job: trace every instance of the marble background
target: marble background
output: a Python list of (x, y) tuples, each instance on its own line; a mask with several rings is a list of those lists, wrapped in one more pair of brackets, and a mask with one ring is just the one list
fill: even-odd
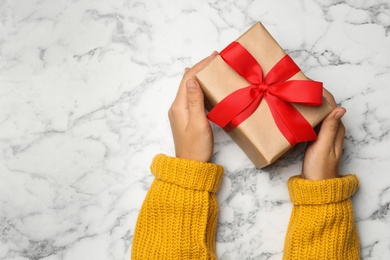
[[(0, 0), (0, 260), (33, 260), (116, 260), (129, 259), (135, 224), (142, 202), (153, 179), (149, 172), (150, 159), (157, 153), (174, 154), (167, 114), (185, 67), (192, 65), (215, 50), (220, 50), (257, 21), (261, 21), (309, 77), (322, 81), (348, 111), (344, 119), (347, 130), (342, 173), (357, 173), (362, 183), (353, 199), (364, 259), (390, 259), (390, 82), (390, 2), (386, 0), (343, 1), (339, 0), (200, 0), (129, 0), (103, 1), (81, 0)], [(220, 212), (217, 237), (218, 259), (281, 259), (285, 234), (291, 209), (286, 184), (287, 179), (300, 171), (304, 147), (299, 145), (275, 164), (264, 170), (257, 170), (225, 133), (215, 127), (216, 147), (214, 161), (225, 166), (226, 172), (219, 194)]]

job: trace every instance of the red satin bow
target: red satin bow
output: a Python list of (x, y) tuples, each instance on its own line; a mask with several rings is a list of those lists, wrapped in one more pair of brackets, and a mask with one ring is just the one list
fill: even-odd
[(228, 131), (236, 127), (250, 116), (257, 108), (263, 98), (266, 100), (276, 124), (279, 129), (292, 146), (299, 142), (303, 142), (317, 139), (316, 135), (311, 125), (290, 103), (290, 102), (312, 106), (320, 106), (322, 103), (322, 83), (320, 82), (305, 80), (287, 80), (301, 70), (287, 54), (275, 65), (263, 79), (263, 70), (252, 55), (238, 42), (233, 42), (224, 49), (220, 54), (224, 61), (252, 85), (237, 90), (230, 94), (217, 104), (207, 115), (210, 120)]

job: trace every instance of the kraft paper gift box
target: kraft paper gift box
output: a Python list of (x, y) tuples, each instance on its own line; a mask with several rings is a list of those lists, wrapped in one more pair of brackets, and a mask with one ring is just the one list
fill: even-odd
[[(262, 168), (274, 162), (296, 144), (288, 140), (275, 122), (275, 119), (268, 104), (264, 97), (253, 113), (234, 128), (229, 129), (228, 133), (247, 155), (257, 168)], [(229, 65), (226, 62), (219, 54), (205, 68), (198, 72), (196, 76), (204, 92), (206, 109), (209, 111), (216, 105), (233, 92), (251, 85), (248, 81)], [(240, 46), (244, 47), (253, 57), (261, 67), (265, 76), (286, 54), (261, 23), (257, 23), (236, 40)], [(319, 98), (321, 104), (316, 106), (305, 105), (294, 103), (290, 103), (307, 121), (311, 125), (311, 129), (317, 125), (330, 113), (332, 109), (328, 102), (323, 98), (321, 91)], [(311, 81), (300, 70), (286, 81), (299, 80)]]

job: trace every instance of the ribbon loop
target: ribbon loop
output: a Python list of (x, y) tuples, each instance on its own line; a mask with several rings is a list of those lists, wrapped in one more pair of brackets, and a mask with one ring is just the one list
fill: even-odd
[(263, 98), (265, 99), (271, 111), (273, 117), (278, 128), (292, 146), (299, 142), (314, 140), (316, 135), (311, 125), (295, 108), (291, 103), (297, 103), (312, 106), (320, 106), (322, 103), (322, 83), (308, 80), (295, 80), (287, 81), (301, 70), (287, 54), (269, 71), (267, 75), (263, 79), (263, 70), (256, 60), (242, 45), (237, 42), (233, 42), (220, 52), (222, 59), (240, 75), (248, 81), (250, 85), (235, 91), (227, 96), (221, 101), (208, 113), (207, 117), (213, 122), (228, 131), (232, 130), (244, 121), (256, 110)]

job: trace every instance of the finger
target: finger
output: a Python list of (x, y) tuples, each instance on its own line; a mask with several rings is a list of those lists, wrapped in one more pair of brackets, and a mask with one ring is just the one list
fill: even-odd
[(328, 89), (323, 88), (323, 95), (324, 97), (330, 105), (334, 108), (337, 106), (336, 102), (333, 95), (327, 90)]
[(337, 107), (328, 115), (322, 123), (318, 136), (316, 143), (318, 143), (325, 148), (329, 148), (331, 151), (335, 145), (337, 135), (338, 135), (339, 128), (341, 120), (341, 118), (345, 113), (346, 112), (345, 108), (339, 107)]
[(194, 79), (190, 79), (186, 82), (187, 96), (187, 102), (189, 114), (189, 121), (196, 122), (201, 122), (200, 120), (204, 119), (205, 117), (204, 104), (204, 98), (202, 90), (200, 87), (199, 83), (195, 80)]
[(218, 54), (218, 52), (217, 51), (213, 51), (211, 55), (205, 58), (196, 64), (188, 71), (186, 71), (186, 74), (188, 74), (188, 76), (192, 77), (201, 70), (208, 65), (209, 62), (215, 58)]
[(214, 51), (211, 55), (205, 58), (201, 61), (199, 62), (190, 69), (186, 68), (185, 73), (179, 86), (179, 87), (175, 100), (175, 102), (177, 102), (182, 106), (186, 105), (186, 94), (187, 96), (186, 89), (186, 84), (187, 80), (195, 78), (195, 74), (205, 67), (218, 53), (219, 52)]
[(336, 155), (340, 156), (340, 158), (342, 153), (343, 147), (343, 145), (345, 137), (345, 133), (346, 131), (344, 126), (342, 122), (340, 122), (337, 134), (335, 140), (335, 151)]

